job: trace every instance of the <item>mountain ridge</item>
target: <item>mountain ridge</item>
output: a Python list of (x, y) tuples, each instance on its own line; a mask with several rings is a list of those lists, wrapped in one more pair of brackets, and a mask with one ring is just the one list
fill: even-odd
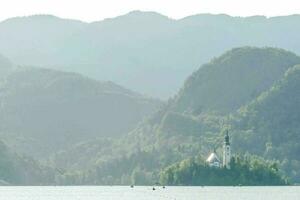
[(167, 15), (165, 15), (155, 11), (154, 11), (133, 10), (128, 12), (127, 13), (114, 16), (105, 18), (99, 20), (95, 20), (88, 22), (79, 19), (75, 19), (66, 17), (61, 17), (58, 15), (50, 14), (44, 13), (46, 14), (34, 14), (21, 16), (11, 17), (1, 20), (0, 23), (13, 19), (32, 18), (38, 17), (59, 19), (68, 20), (72, 20), (84, 23), (89, 24), (100, 22), (113, 19), (120, 17), (134, 15), (145, 14), (157, 16), (162, 16), (163, 18), (167, 18), (174, 21), (179, 21), (185, 19), (196, 17), (204, 17), (202, 16), (209, 17), (216, 17), (216, 18), (220, 17), (224, 17), (240, 19), (254, 19), (256, 18), (273, 19), (289, 17), (299, 17), (300, 15), (300, 14), (294, 14), (275, 16), (258, 15), (242, 16), (237, 16), (224, 13), (215, 14), (211, 13), (200, 13), (186, 16), (179, 18), (173, 18)]
[[(300, 53), (300, 46), (297, 25), (299, 15), (266, 18), (260, 17), (233, 17), (226, 15), (197, 15), (177, 20), (169, 18), (158, 13), (150, 12), (135, 11), (128, 14), (104, 20), (88, 23), (49, 16), (38, 16), (15, 19), (0, 23), (0, 52), (4, 53), (8, 58), (20, 65), (38, 66), (48, 68), (80, 73), (94, 79), (112, 81), (138, 92), (159, 98), (166, 99), (175, 94), (189, 74), (196, 70), (198, 66), (217, 56), (221, 55), (226, 50), (241, 46), (256, 46), (260, 47), (269, 46), (277, 47)], [(166, 85), (169, 87), (155, 87), (156, 84)], [(268, 35), (271, 29), (272, 34)], [(292, 43), (290, 40), (297, 41)]]

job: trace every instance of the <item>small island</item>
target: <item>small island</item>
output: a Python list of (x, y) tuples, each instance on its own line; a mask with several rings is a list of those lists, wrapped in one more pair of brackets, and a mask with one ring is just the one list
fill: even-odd
[(276, 162), (271, 161), (267, 161), (260, 157), (247, 154), (243, 156), (231, 156), (231, 151), (228, 131), (227, 131), (224, 139), (223, 152), (223, 162), (220, 161), (215, 150), (209, 156), (206, 160), (200, 157), (191, 158), (172, 165), (164, 169), (160, 174), (160, 182), (164, 185), (175, 185), (198, 186), (253, 186), (276, 185), (289, 185), (288, 180), (283, 176), (280, 173)]

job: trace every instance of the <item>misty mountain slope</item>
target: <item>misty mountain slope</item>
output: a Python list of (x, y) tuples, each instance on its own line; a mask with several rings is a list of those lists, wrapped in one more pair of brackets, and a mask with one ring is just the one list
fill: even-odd
[(234, 148), (253, 153), (263, 155), (268, 158), (282, 160), (283, 169), (293, 181), (298, 182), (300, 181), (300, 161), (299, 157), (300, 149), (300, 127), (299, 123), (300, 117), (300, 66), (298, 65), (288, 70), (283, 78), (279, 81), (270, 89), (259, 96), (249, 104), (241, 108), (238, 115), (232, 120), (232, 134), (234, 138)]
[(137, 123), (157, 109), (161, 102), (147, 98), (123, 88), (110, 82), (103, 82), (95, 81), (77, 74), (44, 69), (32, 68), (20, 68), (1, 81), (1, 85), (0, 130), (9, 143), (14, 144), (17, 140), (17, 147), (21, 152), (25, 152), (30, 155), (35, 154), (40, 155), (53, 152), (83, 140), (87, 140), (98, 137), (117, 137), (126, 133), (136, 126)]
[[(68, 71), (74, 71), (102, 80), (111, 80), (119, 84), (127, 86), (141, 93), (164, 98), (166, 97), (165, 93), (172, 87), (182, 83), (175, 81), (171, 81), (165, 76), (169, 73), (176, 77), (180, 76), (181, 71), (177, 72), (176, 60), (173, 63), (173, 58), (169, 56), (169, 48), (167, 43), (163, 48), (161, 45), (170, 36), (169, 32), (176, 28), (173, 20), (154, 12), (140, 12), (136, 11), (125, 15), (114, 18), (92, 23), (84, 30), (66, 40), (64, 45), (60, 48), (62, 53), (60, 59)], [(169, 66), (160, 66), (161, 61)], [(157, 83), (163, 84), (167, 86), (158, 87)], [(73, 63), (75, 55), (77, 62)]]
[(28, 17), (19, 17), (8, 19), (0, 23), (0, 42), (1, 44), (0, 51), (18, 64), (41, 65), (49, 64), (52, 65), (56, 62), (55, 58), (57, 54), (59, 44), (64, 44), (65, 40), (70, 36), (85, 27), (87, 25), (81, 21), (63, 19), (50, 15), (35, 15)]
[(14, 70), (14, 66), (13, 63), (10, 62), (10, 60), (0, 54), (0, 78), (7, 76), (10, 72)]
[(179, 93), (173, 106), (173, 109), (180, 112), (189, 112), (193, 114), (198, 115), (204, 112), (213, 112), (223, 114), (236, 111), (238, 108), (247, 103), (264, 91), (270, 88), (274, 83), (276, 81), (280, 79), (288, 68), (296, 64), (300, 63), (300, 57), (299, 57), (292, 53), (284, 50), (271, 48), (259, 48), (246, 47), (242, 48), (237, 48), (227, 52), (221, 56), (204, 65), (187, 79), (184, 86)]
[(40, 165), (39, 163), (28, 157), (21, 156), (15, 153), (0, 140), (0, 179), (1, 185), (33, 185), (50, 184), (54, 182), (55, 171), (50, 168)]
[(167, 98), (176, 93), (187, 77), (203, 63), (231, 48), (248, 45), (253, 46), (267, 46), (278, 47), (300, 53), (300, 40), (298, 23), (300, 19), (300, 15), (267, 18), (263, 16), (245, 17), (233, 17), (225, 15), (214, 15), (204, 14), (191, 16), (178, 20), (174, 20), (154, 12), (147, 12), (135, 11), (118, 17), (91, 23), (87, 23), (50, 16), (36, 16), (11, 19), (0, 23), (0, 51), (19, 64), (43, 66), (49, 68), (80, 73), (99, 80), (109, 80), (139, 92), (158, 97)]

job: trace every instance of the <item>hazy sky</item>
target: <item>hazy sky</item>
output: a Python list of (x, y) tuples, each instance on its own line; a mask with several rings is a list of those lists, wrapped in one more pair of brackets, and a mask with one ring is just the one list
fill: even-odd
[(100, 20), (104, 18), (114, 17), (128, 12), (133, 10), (156, 11), (173, 18), (179, 18), (198, 13), (213, 13), (215, 14), (224, 13), (236, 16), (263, 15), (271, 16), (295, 14), (300, 14), (300, 0), (180, 0), (182, 1), (174, 0), (97, 0), (0, 0), (0, 20), (16, 16), (20, 16), (36, 14), (51, 14), (66, 18), (70, 18), (79, 19), (85, 21), (93, 21)]

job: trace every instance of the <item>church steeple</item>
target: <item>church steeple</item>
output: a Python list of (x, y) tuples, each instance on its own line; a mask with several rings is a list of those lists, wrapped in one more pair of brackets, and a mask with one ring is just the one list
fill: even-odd
[(230, 145), (229, 136), (228, 131), (227, 129), (225, 136), (224, 141), (226, 145)]
[(230, 169), (231, 154), (230, 143), (230, 138), (228, 132), (228, 130), (226, 130), (226, 133), (224, 139), (223, 154), (223, 167), (227, 167), (225, 168)]

